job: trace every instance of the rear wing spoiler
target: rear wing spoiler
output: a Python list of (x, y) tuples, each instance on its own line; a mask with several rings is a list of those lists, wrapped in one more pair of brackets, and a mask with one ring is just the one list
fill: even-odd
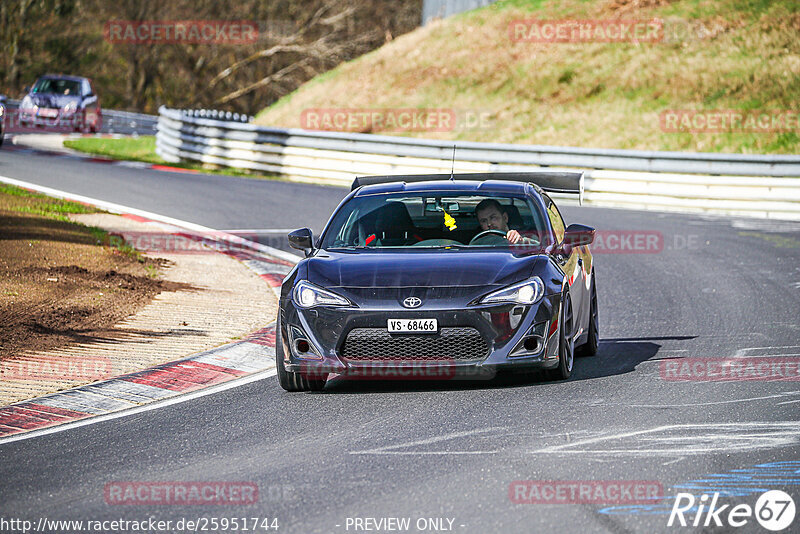
[(584, 189), (584, 172), (541, 171), (537, 172), (507, 172), (485, 173), (437, 174), (403, 175), (371, 176), (356, 177), (350, 190), (354, 190), (362, 186), (396, 182), (415, 182), (453, 180), (485, 181), (490, 180), (510, 181), (535, 184), (546, 192), (567, 195), (577, 195), (580, 204), (582, 204)]

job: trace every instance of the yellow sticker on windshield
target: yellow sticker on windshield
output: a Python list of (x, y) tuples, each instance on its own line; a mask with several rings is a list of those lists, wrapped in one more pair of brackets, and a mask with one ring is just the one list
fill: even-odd
[(444, 212), (444, 223), (447, 228), (451, 231), (452, 231), (457, 228), (456, 222), (454, 218), (449, 214), (445, 211)]

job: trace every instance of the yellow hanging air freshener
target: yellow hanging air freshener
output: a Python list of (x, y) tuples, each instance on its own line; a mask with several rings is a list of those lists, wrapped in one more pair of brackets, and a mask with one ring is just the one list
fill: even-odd
[(451, 231), (455, 230), (457, 227), (455, 219), (449, 214), (445, 211), (444, 212), (444, 223), (447, 228)]

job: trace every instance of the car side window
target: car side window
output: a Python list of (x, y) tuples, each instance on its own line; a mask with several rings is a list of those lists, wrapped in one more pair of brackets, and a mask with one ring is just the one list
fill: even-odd
[(91, 93), (91, 89), (90, 85), (88, 81), (84, 80), (82, 83), (82, 96), (86, 97), (90, 95)]
[(549, 197), (546, 197), (548, 218), (549, 218), (558, 243), (563, 241), (565, 233), (565, 224), (555, 204)]

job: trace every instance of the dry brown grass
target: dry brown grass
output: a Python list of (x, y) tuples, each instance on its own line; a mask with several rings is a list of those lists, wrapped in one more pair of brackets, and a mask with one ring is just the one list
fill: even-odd
[[(490, 128), (457, 129), (449, 132), (373, 132), (436, 138), (574, 146), (675, 150), (780, 153), (797, 153), (798, 133), (759, 133), (679, 134), (662, 132), (658, 118), (661, 111), (673, 109), (727, 109), (798, 110), (800, 99), (800, 13), (793, 2), (751, 2), (751, 8), (733, 0), (676, 0), (613, 0), (602, 3), (573, 1), (544, 3), (519, 1), (505, 2), (423, 27), (309, 82), (260, 114), (257, 123), (299, 128), (302, 110), (314, 108), (446, 108), (487, 111), (492, 119)], [(512, 42), (508, 30), (510, 22), (517, 19), (592, 18), (647, 19), (653, 17), (665, 19), (666, 40), (655, 44)]]

